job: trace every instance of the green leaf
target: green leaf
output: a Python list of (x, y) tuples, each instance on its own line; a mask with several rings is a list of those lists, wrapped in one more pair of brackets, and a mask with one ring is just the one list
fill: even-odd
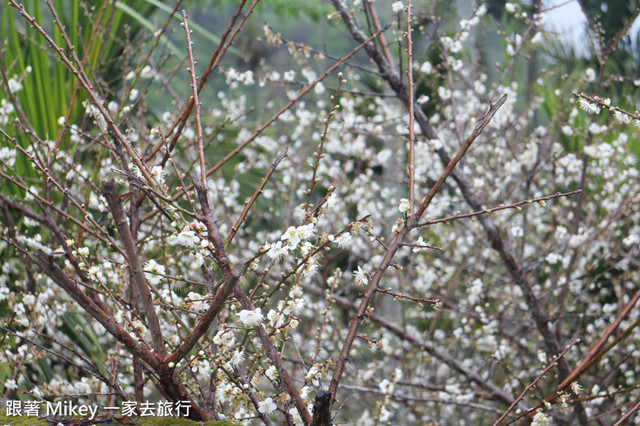
[[(116, 1), (116, 7), (129, 15), (135, 19), (139, 23), (153, 33), (157, 29), (153, 23), (140, 14), (135, 10), (126, 4), (120, 1)], [(175, 55), (180, 57), (184, 55), (184, 52), (180, 51), (165, 35), (161, 35), (161, 42)]]

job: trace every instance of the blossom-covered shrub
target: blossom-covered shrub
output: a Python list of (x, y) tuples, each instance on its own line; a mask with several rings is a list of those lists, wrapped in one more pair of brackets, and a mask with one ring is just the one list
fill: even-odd
[[(14, 0), (15, 15), (39, 34), (23, 41), (64, 64), (82, 97), (36, 109), (21, 103), (24, 75), (47, 73), (22, 62), (4, 61), (0, 115), (1, 300), (0, 379), (4, 398), (49, 399), (66, 395), (102, 407), (124, 401), (180, 401), (190, 404), (192, 419), (234, 419), (259, 423), (322, 424), (322, 390), (330, 392), (329, 414), (337, 422), (360, 424), (484, 424), (525, 419), (534, 423), (606, 421), (634, 416), (635, 387), (638, 377), (637, 298), (640, 232), (637, 87), (633, 80), (607, 73), (607, 45), (593, 43), (600, 67), (565, 71), (546, 54), (553, 35), (544, 30), (544, 4), (531, 8), (511, 1), (498, 13), (481, 3), (472, 9), (430, 9), (432, 2), (331, 1), (334, 10), (320, 23), (350, 42), (346, 52), (290, 40), (285, 31), (269, 23), (255, 41), (264, 51), (289, 55), (290, 62), (270, 62), (267, 55), (255, 69), (242, 69), (228, 55), (256, 3), (240, 2), (208, 59), (195, 57), (188, 14), (170, 13), (182, 20), (185, 60), (173, 70), (160, 41), (176, 24), (169, 18), (146, 36), (148, 55), (131, 54), (132, 40), (116, 40), (127, 54), (121, 79), (96, 79), (58, 20), (47, 26)], [(54, 133), (42, 133), (32, 123), (43, 113), (60, 117)], [(483, 42), (501, 36), (498, 65), (484, 66), (497, 56)], [(67, 112), (77, 108), (85, 114), (75, 122)]]

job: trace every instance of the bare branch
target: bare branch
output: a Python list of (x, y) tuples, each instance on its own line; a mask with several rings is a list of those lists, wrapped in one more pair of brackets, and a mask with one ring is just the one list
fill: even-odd
[(124, 213), (120, 199), (113, 181), (107, 181), (102, 183), (102, 193), (107, 202), (123, 244), (130, 270), (131, 278), (135, 285), (141, 297), (141, 300), (147, 319), (155, 352), (161, 357), (166, 356), (166, 350), (158, 317), (154, 307), (153, 300), (139, 258), (136, 246), (132, 236), (126, 216)]

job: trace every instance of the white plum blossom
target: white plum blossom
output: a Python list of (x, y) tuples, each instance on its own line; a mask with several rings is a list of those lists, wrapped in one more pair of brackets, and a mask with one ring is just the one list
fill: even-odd
[(361, 286), (365, 286), (368, 284), (369, 280), (367, 275), (361, 267), (362, 266), (358, 266), (358, 268), (354, 271), (353, 272), (356, 283)]
[(395, 13), (397, 13), (403, 10), (405, 6), (402, 1), (397, 1), (392, 4), (392, 11)]
[(538, 350), (537, 356), (538, 354), (538, 359), (542, 365), (546, 365), (548, 361), (547, 354), (543, 351), (545, 350)]
[(425, 248), (419, 246), (422, 246), (427, 245), (422, 236), (421, 235), (415, 243), (416, 247), (413, 247), (412, 252), (416, 253), (421, 252), (425, 250)]
[(271, 397), (267, 397), (264, 401), (260, 401), (258, 404), (258, 411), (261, 413), (265, 414), (269, 414), (273, 412), (277, 409), (277, 406), (273, 401)]
[(296, 73), (295, 70), (289, 70), (284, 73), (283, 78), (285, 81), (289, 81), (291, 82), (295, 80)]
[(151, 259), (146, 262), (144, 266), (145, 276), (150, 283), (157, 286), (161, 282), (164, 277), (160, 276), (165, 274), (165, 269), (164, 265), (158, 264), (155, 260)]
[(283, 257), (289, 250), (291, 246), (287, 244), (283, 244), (283, 241), (278, 241), (268, 245), (267, 254), (271, 259), (275, 259)]
[(538, 411), (534, 416), (531, 423), (531, 426), (543, 426), (550, 425), (552, 420), (541, 411)]
[(119, 106), (117, 102), (113, 101), (111, 101), (107, 106), (107, 108), (111, 114), (112, 116), (116, 116), (118, 112)]
[(83, 395), (87, 395), (91, 393), (91, 388), (89, 384), (83, 381), (75, 384), (75, 389), (77, 393)]
[(0, 125), (5, 125), (7, 124), (9, 120), (9, 116), (14, 110), (14, 106), (6, 99), (1, 99), (0, 102)]
[(602, 133), (603, 130), (601, 126), (596, 123), (591, 123), (588, 128), (589, 132), (595, 135)]
[[(104, 356), (120, 365), (117, 380), (128, 395), (134, 392), (132, 348), (153, 354), (163, 343), (168, 356), (189, 346), (169, 367), (177, 372), (168, 379), (198, 400), (197, 384), (215, 379), (216, 416), (243, 422), (258, 421), (256, 414), (273, 422), (302, 424), (308, 413), (293, 408), (298, 395), (311, 414), (315, 393), (333, 373), (347, 334), (357, 336), (348, 354), (356, 368), (345, 368), (339, 392), (368, 388), (366, 404), (348, 399), (338, 417), (351, 424), (481, 422), (503, 408), (499, 399), (483, 399), (485, 410), (472, 402), (495, 387), (513, 396), (559, 354), (550, 347), (568, 348), (563, 357), (574, 366), (586, 348), (569, 345), (574, 334), (595, 342), (632, 298), (640, 278), (636, 263), (640, 242), (638, 143), (640, 131), (635, 93), (640, 83), (635, 75), (611, 75), (612, 67), (567, 66), (563, 60), (527, 65), (533, 57), (546, 58), (555, 33), (546, 26), (544, 14), (509, 0), (497, 25), (480, 0), (446, 14), (439, 2), (414, 2), (411, 62), (407, 54), (407, 2), (336, 1), (328, 40), (350, 33), (336, 27), (345, 15), (364, 25), (381, 55), (371, 63), (366, 46), (338, 60), (359, 44), (350, 39), (325, 49), (317, 39), (281, 29), (271, 11), (261, 39), (242, 38), (258, 51), (259, 63), (251, 64), (230, 57), (218, 65), (200, 96), (200, 122), (184, 108), (193, 82), (180, 78), (158, 78), (170, 70), (157, 52), (148, 56), (145, 35), (117, 38), (140, 48), (108, 64), (124, 67), (110, 79), (93, 81), (100, 73), (88, 73), (77, 106), (46, 99), (57, 109), (40, 123), (24, 89), (33, 90), (19, 60), (7, 71), (0, 101), (0, 174), (3, 214), (11, 225), (1, 228), (0, 320), (20, 338), (74, 345), (68, 334), (77, 319)], [(37, 396), (114, 391), (61, 358), (46, 381), (38, 369), (22, 370), (42, 356), (39, 347), (9, 338), (0, 345), (0, 365), (7, 366), (6, 390), (20, 389)], [(592, 400), (583, 401), (589, 416), (610, 425), (618, 413), (606, 408), (629, 406), (634, 393), (616, 391), (639, 383), (640, 339), (631, 334), (599, 360), (599, 370), (620, 369), (605, 382), (593, 371), (584, 372)], [(120, 233), (99, 184), (114, 180), (154, 304), (164, 342), (158, 342), (153, 315), (132, 310), (128, 296), (131, 274), (129, 237)], [(103, 302), (118, 326), (136, 340), (113, 345), (112, 334), (74, 301), (76, 294), (58, 285), (64, 274), (95, 302)], [(481, 120), (503, 93), (508, 96), (418, 219), (411, 217)], [(438, 387), (427, 404), (409, 397), (411, 380), (426, 373)], [(569, 390), (534, 415), (533, 424), (546, 425), (569, 397)], [(394, 44), (384, 49), (369, 7), (376, 7), (382, 24), (397, 21), (383, 37)], [(205, 166), (209, 212), (192, 184)], [(155, 394), (153, 368), (144, 372), (144, 395)], [(346, 330), (364, 301), (365, 320), (358, 330)], [(563, 328), (552, 343), (543, 340), (545, 326)], [(621, 323), (624, 329), (640, 320), (640, 313), (631, 309)], [(30, 260), (56, 263), (56, 275), (46, 268), (25, 266)], [(424, 358), (424, 341), (446, 355)], [(408, 89), (414, 89), (414, 120), (408, 119)], [(522, 407), (536, 407), (537, 393), (523, 395)], [(210, 330), (195, 342), (186, 336), (203, 326)], [(443, 19), (436, 26), (418, 24), (431, 15)], [(471, 382), (459, 366), (483, 376)], [(77, 87), (74, 74), (68, 72), (67, 90)], [(219, 238), (208, 219), (212, 218), (225, 245), (212, 244)], [(371, 301), (361, 299), (366, 290), (379, 290)], [(408, 66), (413, 70), (413, 88), (408, 88)], [(505, 48), (487, 56), (484, 47)], [(308, 15), (298, 14), (299, 23), (304, 28)], [(198, 64), (201, 76), (207, 75), (206, 64)], [(294, 385), (281, 387), (288, 375)], [(413, 145), (407, 140), (413, 122)]]
[(165, 173), (165, 171), (163, 167), (158, 165), (159, 166), (153, 166), (150, 171), (151, 176), (161, 185), (164, 185), (165, 181), (164, 177)]
[(617, 110), (615, 110), (613, 114), (614, 114), (614, 119), (619, 122), (624, 124), (628, 124), (631, 120), (629, 116)]
[(583, 98), (580, 98), (578, 102), (581, 109), (585, 110), (586, 112), (594, 114), (598, 114), (601, 110), (601, 109), (598, 105), (587, 100)]
[(579, 395), (583, 388), (578, 382), (572, 382), (570, 386), (572, 392), (576, 394), (577, 395)]
[(383, 379), (379, 384), (379, 389), (384, 393), (393, 393), (395, 388), (395, 384), (387, 379)]
[(279, 312), (273, 309), (271, 309), (267, 314), (267, 318), (272, 328), (280, 328), (284, 324), (284, 320), (283, 315)]
[(173, 236), (172, 240), (181, 245), (187, 247), (191, 248), (196, 246), (200, 244), (200, 239), (194, 230), (189, 229), (186, 227), (178, 234)]
[(284, 234), (282, 235), (281, 240), (286, 242), (293, 249), (297, 248), (301, 241), (307, 240), (315, 234), (315, 226), (314, 222), (309, 224), (296, 227), (290, 226)]
[(469, 304), (473, 305), (479, 302), (482, 294), (484, 286), (482, 282), (479, 278), (474, 280), (468, 290), (468, 298)]
[(15, 163), (16, 152), (15, 149), (11, 149), (8, 147), (4, 147), (0, 148), (0, 161), (2, 161), (8, 165), (9, 167), (13, 167)]
[(393, 414), (389, 410), (386, 405), (383, 405), (380, 409), (380, 411), (379, 418), (381, 422), (386, 422), (391, 418), (391, 414)]
[(220, 347), (224, 351), (226, 351), (235, 345), (235, 337), (233, 333), (228, 329), (224, 328), (218, 331), (212, 340), (212, 342)]
[(237, 367), (244, 359), (244, 351), (240, 351), (234, 352), (234, 353), (230, 360), (229, 359), (229, 364), (233, 367)]
[(27, 306), (31, 308), (35, 304), (36, 298), (37, 297), (31, 294), (28, 294), (23, 297), (23, 303)]
[(254, 310), (243, 310), (238, 313), (238, 322), (245, 326), (249, 327), (253, 327), (261, 323), (264, 317), (261, 312), (261, 308), (257, 308)]
[(198, 293), (193, 292), (189, 292), (187, 297), (185, 301), (193, 310), (202, 312), (208, 309), (208, 303), (202, 295)]
[(7, 82), (9, 90), (11, 93), (15, 93), (22, 89), (22, 85), (20, 81), (16, 78), (12, 77)]
[(140, 72), (140, 77), (143, 78), (152, 78), (155, 74), (155, 70), (149, 65), (145, 65)]
[(291, 407), (288, 412), (291, 416), (294, 422), (295, 426), (303, 426), (304, 424), (301, 417), (299, 413), (295, 407)]
[(545, 258), (546, 261), (551, 264), (555, 264), (561, 261), (562, 260), (562, 256), (556, 253), (549, 253)]
[(622, 241), (622, 243), (626, 246), (632, 246), (636, 245), (640, 243), (640, 235), (632, 233), (625, 237)]
[(328, 238), (336, 245), (341, 248), (347, 248), (351, 242), (352, 238), (351, 234), (347, 232), (345, 232), (341, 234), (332, 238)]
[(278, 376), (277, 370), (275, 366), (272, 366), (265, 370), (265, 374), (268, 378), (272, 380), (276, 380)]
[[(461, 49), (463, 48), (462, 43), (458, 40), (454, 40), (451, 44), (449, 51), (452, 53), (458, 53), (463, 50)], [(454, 65), (453, 67), (454, 71), (455, 71), (459, 70), (462, 66), (462, 62), (460, 59), (456, 59), (458, 60), (454, 60), (455, 64), (461, 64), (459, 65)], [(453, 59), (450, 56), (449, 59)]]
[[(539, 31), (535, 33), (535, 35), (531, 38), (531, 42), (537, 44), (537, 43), (541, 43), (543, 40), (543, 33), (540, 31)], [(540, 15), (543, 16), (545, 15)]]
[(409, 211), (411, 206), (409, 200), (405, 198), (400, 199), (399, 210), (401, 212), (405, 212)]
[(443, 100), (447, 100), (451, 98), (452, 94), (451, 90), (443, 86), (439, 86), (441, 87), (438, 87), (438, 94)]

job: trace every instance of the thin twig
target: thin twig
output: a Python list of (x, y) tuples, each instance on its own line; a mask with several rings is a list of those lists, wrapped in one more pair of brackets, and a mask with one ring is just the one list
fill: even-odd
[[(273, 123), (319, 83), (366, 45), (379, 34), (377, 33), (370, 37), (346, 55), (341, 58), (314, 81), (301, 90), (298, 94), (279, 110), (274, 115), (255, 130), (246, 140), (241, 143), (215, 165), (206, 171), (207, 176), (213, 173), (219, 169), (267, 129)], [(194, 187), (190, 185), (186, 190), (190, 190)], [(179, 194), (172, 199), (177, 199)], [(386, 30), (386, 26), (382, 31)]]
[[(226, 52), (231, 46), (235, 38), (242, 28), (243, 24), (253, 11), (259, 0), (254, 0), (253, 2), (244, 14), (242, 12), (247, 0), (241, 0), (227, 27), (223, 33), (217, 46), (211, 57), (207, 68), (199, 80), (198, 87), (198, 94), (202, 91), (208, 80)], [(194, 100), (191, 96), (182, 109), (180, 114), (177, 119), (166, 133), (173, 136), (169, 144), (169, 151), (172, 151), (182, 133), (187, 120), (194, 106)], [(146, 158), (152, 158), (161, 147), (163, 143), (158, 143), (151, 151)], [(164, 165), (168, 159), (168, 151), (163, 158), (161, 164)], [(240, 17), (240, 21), (237, 26), (235, 25)]]
[(501, 421), (505, 419), (509, 412), (515, 408), (519, 402), (523, 400), (527, 392), (536, 385), (536, 383), (544, 377), (549, 371), (553, 369), (558, 359), (566, 354), (571, 347), (577, 343), (580, 339), (574, 339), (570, 344), (566, 346), (564, 350), (547, 365), (542, 371), (521, 393), (501, 416), (496, 422), (494, 422), (493, 426), (497, 426)]
[[(311, 423), (312, 417), (308, 410), (306, 405), (293, 381), (290, 374), (284, 365), (281, 353), (276, 349), (271, 336), (265, 329), (263, 325), (259, 323), (254, 328), (258, 335), (263, 346), (265, 355), (268, 357), (276, 368), (281, 381), (283, 390), (287, 392), (292, 399), (299, 414), (305, 424)], [(236, 286), (235, 291), (235, 295), (242, 305), (244, 309), (253, 310), (253, 305), (244, 291), (240, 287)]]
[(439, 299), (429, 299), (413, 297), (406, 294), (401, 293), (393, 291), (390, 288), (386, 289), (382, 289), (378, 288), (376, 291), (382, 294), (386, 294), (392, 296), (397, 300), (405, 299), (410, 301), (417, 302), (418, 306), (422, 306), (422, 304), (427, 303), (436, 306), (442, 303)]
[(90, 315), (100, 323), (108, 332), (125, 345), (130, 352), (142, 359), (152, 367), (158, 366), (158, 360), (156, 355), (145, 348), (133, 337), (126, 331), (119, 326), (113, 318), (105, 313), (91, 300), (86, 295), (77, 285), (74, 281), (70, 278), (54, 263), (52, 258), (41, 250), (36, 251), (38, 252), (30, 254), (31, 260), (39, 266), (43, 272), (57, 284), (75, 301)]
[(415, 211), (415, 197), (414, 193), (415, 189), (415, 151), (414, 120), (414, 99), (415, 89), (413, 80), (412, 51), (412, 27), (411, 23), (412, 13), (412, 7), (411, 0), (408, 0), (406, 8), (406, 27), (407, 49), (407, 69), (406, 71), (408, 79), (408, 101), (409, 123), (408, 127), (409, 137), (409, 159), (408, 163), (409, 185), (409, 212), (412, 216)]
[(88, 77), (82, 68), (77, 69), (72, 60), (79, 64), (83, 62), (76, 56), (76, 51), (67, 36), (57, 14), (54, 9), (52, 13), (54, 21), (60, 30), (69, 50), (71, 55), (71, 60), (63, 51), (33, 17), (27, 13), (25, 7), (14, 0), (9, 0), (10, 4), (17, 9), (20, 14), (28, 21), (30, 25), (38, 31), (57, 54), (64, 64), (76, 78), (77, 80), (87, 92), (91, 100), (99, 111), (107, 126), (106, 130), (114, 140), (116, 140), (124, 146), (133, 160), (149, 183), (153, 184), (154, 181), (142, 160), (135, 149), (131, 145), (127, 139), (122, 133), (107, 110), (104, 106), (102, 101), (94, 89)]
[(458, 214), (437, 219), (431, 220), (427, 219), (426, 221), (418, 223), (416, 226), (420, 227), (433, 225), (439, 223), (446, 223), (465, 218), (471, 218), (486, 214), (490, 214), (497, 211), (509, 209), (519, 210), (520, 206), (531, 204), (535, 202), (542, 204), (544, 202), (556, 198), (569, 196), (577, 194), (581, 192), (581, 189), (564, 193), (556, 193), (552, 195), (539, 197), (530, 199), (507, 205), (499, 204), (495, 207), (487, 209), (464, 214)]
[(482, 117), (478, 119), (476, 126), (469, 137), (465, 141), (460, 149), (454, 158), (450, 160), (445, 169), (420, 205), (415, 214), (409, 221), (409, 226), (413, 227), (417, 226), (417, 222), (429, 205), (447, 178), (465, 154), (475, 140), (482, 132), (499, 109), (507, 99), (507, 95), (505, 93), (495, 104), (491, 104), (490, 108)]
[[(538, 330), (543, 339), (547, 354), (552, 357), (561, 352), (562, 348), (557, 337), (551, 330), (547, 319), (519, 262), (514, 255), (511, 246), (504, 238), (489, 216), (481, 215), (479, 218), (493, 249), (498, 252), (503, 263), (517, 285), (522, 291), (526, 303), (529, 308)], [(409, 96), (407, 90), (398, 74), (377, 50), (372, 43), (365, 45), (366, 52), (378, 67), (383, 77), (402, 102), (406, 103)], [(468, 179), (460, 169), (453, 169), (451, 174), (468, 204), (475, 210), (481, 210), (482, 203), (477, 195), (473, 191)], [(365, 39), (365, 36), (356, 24), (340, 0), (330, 0), (334, 7), (339, 13), (344, 23), (356, 42), (360, 42)], [(415, 108), (415, 115), (416, 120), (423, 134), (429, 139), (438, 139), (438, 134), (431, 125), (428, 118), (421, 108)], [(440, 147), (437, 152), (442, 164), (446, 166), (450, 164), (452, 160), (444, 147)], [(565, 358), (561, 358), (558, 364), (558, 370), (561, 376), (566, 377), (570, 371)], [(577, 409), (582, 421), (586, 418), (583, 407), (578, 403)]]
[[(500, 388), (488, 380), (483, 379), (479, 374), (471, 370), (462, 363), (454, 358), (445, 350), (441, 350), (432, 343), (420, 337), (411, 334), (402, 327), (391, 322), (377, 314), (373, 313), (370, 317), (372, 322), (388, 330), (394, 334), (399, 338), (425, 351), (473, 382), (486, 391), (495, 399), (506, 405), (512, 403), (513, 397), (509, 395)], [(312, 285), (302, 284), (304, 289), (320, 296), (328, 297), (328, 300), (334, 301), (343, 306), (353, 309), (357, 308), (356, 304), (348, 298), (333, 294), (327, 296), (324, 290)]]
[(195, 62), (193, 54), (191, 36), (190, 37), (191, 31), (188, 25), (187, 14), (184, 10), (182, 11), (183, 19), (182, 25), (185, 31), (186, 36), (189, 65), (188, 71), (191, 78), (192, 98), (193, 107), (195, 110), (195, 119), (198, 154), (200, 165), (200, 170), (201, 184), (205, 191), (208, 190), (205, 171), (206, 169), (206, 161), (204, 153), (203, 139), (203, 135), (200, 110), (200, 104), (198, 96), (198, 89), (197, 78), (195, 72)]
[[(366, 0), (365, 4), (367, 8), (368, 13), (371, 18), (373, 26), (376, 31), (380, 31), (381, 28), (377, 13), (372, 0)], [(387, 61), (391, 64), (393, 64), (392, 58), (390, 53), (385, 38), (381, 32), (378, 37), (378, 41), (385, 57)]]
[(573, 92), (572, 95), (578, 98), (587, 100), (588, 102), (596, 104), (602, 108), (614, 111), (616, 111), (629, 117), (632, 119), (640, 121), (640, 115), (636, 113), (631, 113), (614, 105), (612, 105), (601, 98), (597, 96), (590, 96), (583, 93)]
[(277, 157), (272, 164), (266, 175), (262, 179), (258, 187), (252, 196), (250, 200), (246, 203), (244, 208), (238, 219), (227, 236), (226, 243), (227, 247), (231, 242), (243, 223), (245, 221), (249, 211), (259, 196), (262, 192), (268, 181), (280, 163), (287, 155), (288, 147), (286, 147)]
[(189, 335), (181, 339), (183, 341), (178, 348), (164, 360), (165, 364), (173, 363), (176, 364), (182, 360), (196, 344), (199, 340), (209, 329), (212, 323), (224, 306), (225, 303), (233, 291), (236, 285), (250, 263), (251, 262), (244, 262), (235, 267), (226, 278), (224, 283), (220, 287), (213, 298), (209, 300), (209, 307), (205, 313), (199, 318), (197, 323)]

